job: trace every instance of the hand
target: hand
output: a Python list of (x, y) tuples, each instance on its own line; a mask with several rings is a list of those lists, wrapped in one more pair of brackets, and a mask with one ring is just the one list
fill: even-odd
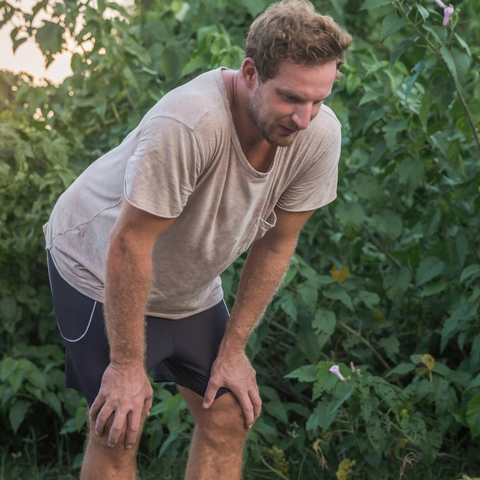
[(118, 442), (124, 426), (127, 422), (127, 428), (125, 440), (125, 448), (130, 449), (135, 444), (142, 422), (142, 412), (144, 407), (147, 415), (151, 408), (153, 392), (150, 382), (143, 366), (121, 366), (110, 363), (103, 375), (100, 390), (90, 410), (90, 419), (96, 422), (95, 431), (99, 437), (103, 434), (106, 421), (114, 412), (114, 419), (110, 429), (108, 440), (108, 446), (113, 448)]
[(244, 352), (240, 353), (219, 353), (212, 366), (211, 375), (204, 398), (203, 408), (209, 408), (213, 402), (219, 388), (225, 387), (231, 390), (238, 400), (244, 412), (247, 428), (250, 428), (260, 415), (262, 402), (260, 398), (256, 378), (256, 373)]

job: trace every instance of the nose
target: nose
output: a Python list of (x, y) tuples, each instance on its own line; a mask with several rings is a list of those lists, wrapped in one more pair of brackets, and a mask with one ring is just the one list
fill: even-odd
[(304, 104), (302, 105), (298, 105), (295, 111), (292, 116), (292, 120), (297, 126), (301, 131), (307, 128), (312, 118), (312, 104)]

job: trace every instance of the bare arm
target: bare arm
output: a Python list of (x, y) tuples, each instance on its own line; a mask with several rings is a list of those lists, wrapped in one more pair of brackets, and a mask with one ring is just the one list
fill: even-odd
[(247, 426), (250, 427), (260, 414), (261, 403), (255, 378), (255, 373), (245, 354), (245, 349), (248, 339), (282, 279), (294, 251), (298, 234), (301, 228), (313, 212), (290, 213), (276, 208), (277, 224), (264, 237), (253, 244), (243, 270), (236, 299), (217, 358), (213, 366), (210, 380), (205, 397), (204, 407), (208, 408), (212, 403), (219, 388), (225, 386), (233, 392), (239, 401), (244, 411)]
[(152, 391), (144, 365), (145, 350), (144, 327), (144, 310), (150, 285), (152, 268), (151, 257), (156, 240), (167, 230), (174, 220), (157, 217), (134, 207), (125, 200), (119, 217), (110, 236), (106, 262), (105, 306), (106, 327), (110, 346), (110, 363), (103, 376), (100, 391), (90, 410), (90, 416), (96, 423), (96, 434), (102, 435), (105, 423), (114, 411), (115, 417), (109, 434), (108, 445), (113, 446), (117, 443), (123, 427), (128, 417), (128, 426), (125, 444), (128, 449), (135, 443), (140, 427), (143, 407), (147, 413), (151, 406)]

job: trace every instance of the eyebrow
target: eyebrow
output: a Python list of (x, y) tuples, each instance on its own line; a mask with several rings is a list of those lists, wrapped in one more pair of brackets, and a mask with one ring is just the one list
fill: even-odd
[[(284, 90), (278, 87), (277, 92), (296, 99), (297, 100), (304, 103), (305, 101), (304, 99), (297, 94), (293, 92), (288, 90)], [(333, 92), (329, 91), (331, 92), (325, 97), (321, 99), (315, 100), (314, 103), (318, 102), (322, 102), (328, 98), (331, 94)]]

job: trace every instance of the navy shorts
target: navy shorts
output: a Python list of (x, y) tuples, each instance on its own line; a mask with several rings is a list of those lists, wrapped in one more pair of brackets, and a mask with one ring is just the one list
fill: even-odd
[[(223, 299), (219, 304), (205, 311), (183, 319), (176, 320), (147, 316), (146, 321), (146, 370), (152, 374), (154, 382), (173, 382), (204, 396), (210, 376), (210, 372), (224, 334), (229, 315)], [(77, 291), (60, 276), (49, 253), (48, 258), (49, 273), (55, 313), (58, 325), (65, 347), (65, 387), (82, 390), (90, 407), (99, 391), (103, 374), (110, 362), (108, 340), (105, 329), (103, 304), (89, 298)], [(230, 390), (222, 388), (217, 392), (217, 397)]]

